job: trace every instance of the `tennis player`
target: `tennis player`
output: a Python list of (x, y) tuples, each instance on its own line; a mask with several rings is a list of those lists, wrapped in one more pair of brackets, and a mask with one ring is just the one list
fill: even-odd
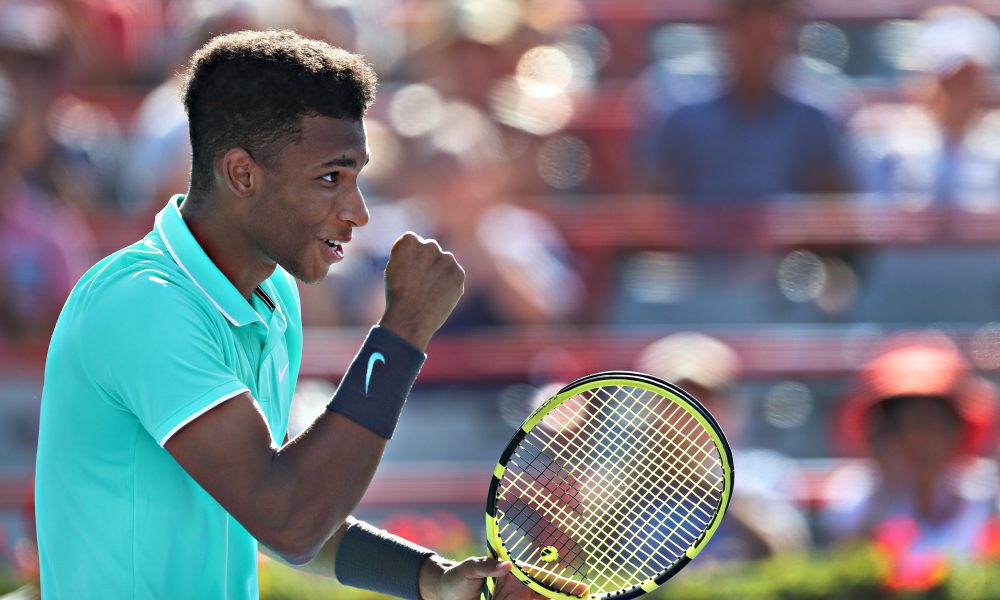
[(167, 201), (147, 237), (99, 262), (75, 285), (54, 331), (46, 363), (37, 464), (36, 502), (42, 593), (46, 599), (125, 598), (257, 599), (257, 549), (305, 570), (339, 578), (343, 583), (405, 598), (456, 600), (477, 598), (485, 576), (498, 577), (498, 597), (527, 598), (535, 595), (508, 575), (511, 564), (480, 557), (455, 563), (349, 516), (367, 488), (425, 356), (424, 349), (463, 293), (464, 271), (436, 242), (408, 233), (395, 242), (386, 269), (386, 311), (362, 345), (326, 411), (301, 436), (286, 441), (290, 403), (301, 363), (302, 337), (299, 300), (294, 279), (317, 283), (347, 251), (354, 230), (369, 221), (357, 178), (369, 159), (363, 116), (374, 99), (376, 76), (360, 56), (287, 32), (241, 32), (215, 38), (193, 56), (184, 91), (193, 151), (190, 190)]

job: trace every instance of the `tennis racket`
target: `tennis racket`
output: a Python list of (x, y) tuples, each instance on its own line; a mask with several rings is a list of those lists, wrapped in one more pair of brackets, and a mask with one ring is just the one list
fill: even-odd
[[(512, 574), (536, 592), (553, 599), (595, 598), (625, 600), (654, 590), (694, 559), (717, 529), (729, 503), (733, 487), (733, 463), (730, 447), (718, 423), (698, 401), (676, 386), (646, 374), (628, 372), (603, 372), (575, 380), (534, 411), (511, 439), (494, 470), (486, 508), (487, 549), (492, 557), (513, 562)], [(491, 600), (496, 582), (487, 577), (480, 599)]]

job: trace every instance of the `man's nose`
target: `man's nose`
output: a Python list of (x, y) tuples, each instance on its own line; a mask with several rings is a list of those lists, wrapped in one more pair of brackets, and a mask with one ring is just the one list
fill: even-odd
[(341, 220), (349, 222), (356, 227), (362, 227), (368, 223), (370, 216), (362, 193), (360, 189), (356, 187), (338, 216)]

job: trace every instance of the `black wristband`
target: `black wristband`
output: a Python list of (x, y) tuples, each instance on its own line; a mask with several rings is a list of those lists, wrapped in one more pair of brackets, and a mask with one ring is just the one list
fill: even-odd
[(435, 552), (367, 524), (359, 521), (348, 526), (337, 549), (334, 569), (337, 579), (345, 585), (361, 588), (410, 600), (420, 600), (419, 587), (419, 575), (423, 562)]
[(389, 330), (381, 327), (373, 327), (345, 375), (327, 408), (344, 416), (386, 439), (391, 438), (399, 418), (400, 411), (427, 356), (419, 349)]

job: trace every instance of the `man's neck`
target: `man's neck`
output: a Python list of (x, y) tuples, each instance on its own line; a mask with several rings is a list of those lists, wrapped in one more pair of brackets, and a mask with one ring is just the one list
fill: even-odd
[(741, 109), (746, 112), (756, 112), (767, 109), (774, 103), (778, 93), (774, 86), (770, 84), (766, 85), (759, 82), (747, 83), (736, 79), (731, 86), (729, 92), (730, 97), (735, 104)]
[(276, 265), (260, 253), (248, 236), (236, 212), (231, 209), (234, 200), (220, 198), (209, 192), (190, 190), (180, 208), (182, 217), (195, 239), (209, 258), (248, 301), (257, 287), (273, 273)]

